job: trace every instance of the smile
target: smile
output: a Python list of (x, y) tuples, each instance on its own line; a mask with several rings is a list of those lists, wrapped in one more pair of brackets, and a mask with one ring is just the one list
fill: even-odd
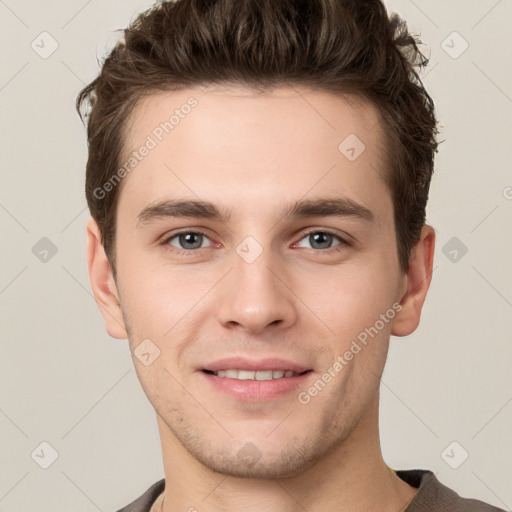
[(206, 372), (220, 377), (224, 377), (241, 380), (252, 380), (263, 381), (276, 379), (280, 379), (286, 377), (294, 377), (300, 375), (300, 374), (290, 370), (286, 371), (280, 370), (261, 370), (255, 371), (245, 370), (230, 369), (226, 370), (221, 370), (213, 372), (207, 370)]

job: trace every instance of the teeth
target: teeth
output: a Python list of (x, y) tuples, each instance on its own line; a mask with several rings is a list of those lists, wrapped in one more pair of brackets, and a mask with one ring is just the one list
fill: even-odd
[(255, 372), (255, 380), (272, 380), (273, 378), (273, 374), (272, 370), (268, 370), (264, 371), (261, 371)]
[(253, 371), (249, 371), (239, 370), (238, 377), (235, 378), (238, 378), (240, 380), (254, 380), (255, 378), (255, 372)]
[(219, 370), (218, 372), (214, 372), (214, 374), (220, 377), (225, 377), (232, 378), (240, 380), (256, 380), (261, 381), (268, 380), (277, 379), (285, 377), (290, 377), (300, 375), (292, 371), (269, 370), (251, 371), (230, 369), (228, 370)]

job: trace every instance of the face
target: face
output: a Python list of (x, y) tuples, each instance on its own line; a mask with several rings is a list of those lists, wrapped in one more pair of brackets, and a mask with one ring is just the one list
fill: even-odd
[[(231, 475), (275, 478), (296, 475), (342, 445), (376, 401), (390, 337), (404, 313), (399, 305), (407, 288), (407, 276), (399, 272), (391, 195), (384, 182), (383, 137), (377, 111), (367, 103), (304, 89), (284, 88), (260, 94), (240, 88), (209, 87), (154, 94), (140, 103), (127, 124), (124, 161), (137, 149), (137, 165), (124, 176), (117, 211), (116, 251), (117, 283), (122, 329), (106, 317), (108, 331), (118, 338), (126, 331), (139, 380), (156, 413), (163, 442), (215, 471)], [(177, 110), (172, 128), (163, 124)]]

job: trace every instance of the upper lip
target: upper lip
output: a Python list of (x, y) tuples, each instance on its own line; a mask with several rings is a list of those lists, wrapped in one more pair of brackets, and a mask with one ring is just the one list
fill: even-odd
[(220, 370), (224, 370), (231, 369), (253, 371), (264, 370), (291, 371), (298, 373), (302, 373), (312, 368), (280, 358), (250, 359), (243, 357), (230, 357), (217, 360), (207, 364), (201, 369), (216, 372)]

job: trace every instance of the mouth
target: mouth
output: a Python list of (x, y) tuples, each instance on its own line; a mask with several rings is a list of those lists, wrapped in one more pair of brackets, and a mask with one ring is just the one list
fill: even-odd
[(232, 357), (207, 364), (202, 368), (198, 368), (199, 374), (203, 376), (203, 381), (209, 389), (243, 402), (265, 402), (284, 397), (298, 391), (300, 387), (305, 385), (314, 372), (312, 368), (281, 359), (271, 358), (259, 361), (247, 359), (243, 357)]
[(203, 372), (215, 376), (241, 380), (247, 380), (266, 381), (286, 378), (295, 377), (311, 372), (313, 370), (306, 370), (300, 373), (292, 370), (254, 370), (256, 371), (249, 370), (228, 369), (224, 370), (215, 371), (209, 370), (203, 370)]

